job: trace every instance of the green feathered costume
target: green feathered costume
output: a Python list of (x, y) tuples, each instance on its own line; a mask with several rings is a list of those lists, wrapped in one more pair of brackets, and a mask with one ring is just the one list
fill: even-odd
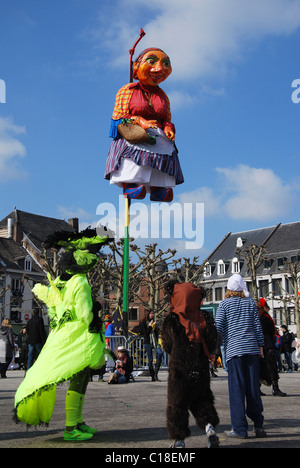
[(98, 258), (95, 252), (109, 239), (89, 234), (84, 230), (85, 235), (65, 233), (61, 236), (56, 236), (56, 240), (48, 243), (48, 247), (62, 248), (61, 258), (65, 258), (64, 274), (52, 281), (48, 274), (49, 286), (38, 284), (33, 288), (34, 294), (47, 305), (52, 330), (48, 337), (46, 343), (33, 366), (27, 371), (26, 376), (16, 392), (15, 399), (15, 410), (17, 419), (30, 425), (48, 424), (51, 419), (56, 399), (56, 385), (71, 379), (87, 368), (98, 369), (105, 363), (104, 354), (105, 341), (104, 336), (104, 327), (100, 325), (100, 330), (91, 330), (91, 326), (94, 316), (92, 311), (93, 305), (90, 286), (85, 273), (96, 265)]

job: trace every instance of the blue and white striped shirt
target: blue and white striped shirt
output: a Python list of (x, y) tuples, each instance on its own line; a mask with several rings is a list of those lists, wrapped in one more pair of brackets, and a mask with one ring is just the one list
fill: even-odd
[(259, 347), (264, 345), (264, 338), (256, 304), (252, 298), (231, 297), (222, 301), (219, 306), (217, 311), (215, 320), (218, 333), (223, 336), (223, 341), (226, 357), (226, 362), (235, 357), (247, 354), (260, 354)]

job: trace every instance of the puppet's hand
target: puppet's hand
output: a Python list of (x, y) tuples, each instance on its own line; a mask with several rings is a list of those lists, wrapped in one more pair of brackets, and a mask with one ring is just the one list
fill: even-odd
[(173, 130), (169, 127), (165, 127), (164, 132), (168, 139), (172, 141), (176, 140), (175, 139), (175, 134)]
[(145, 130), (151, 128), (157, 128), (157, 121), (155, 120), (147, 120), (142, 117), (139, 116), (134, 118), (134, 123), (138, 125)]

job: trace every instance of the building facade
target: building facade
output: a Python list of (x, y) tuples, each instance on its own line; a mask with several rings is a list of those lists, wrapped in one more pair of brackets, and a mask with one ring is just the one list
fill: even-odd
[(42, 304), (36, 302), (31, 290), (35, 283), (43, 281), (46, 275), (42, 244), (49, 235), (57, 231), (64, 230), (72, 232), (78, 229), (78, 219), (74, 218), (67, 222), (63, 220), (41, 216), (14, 209), (14, 211), (0, 221), (0, 307), (1, 319), (5, 317), (10, 319), (15, 330), (18, 331), (31, 317), (34, 309), (38, 309), (41, 315), (44, 319), (45, 325), (48, 325), (48, 317)]
[[(256, 271), (256, 282), (259, 297), (264, 297), (267, 301), (276, 325), (286, 324), (291, 331), (296, 331), (295, 308), (295, 297), (298, 297), (300, 270), (300, 222), (283, 224), (254, 230), (227, 234), (206, 260), (203, 278), (203, 283), (208, 290), (208, 294), (204, 302), (203, 307), (215, 313), (219, 303), (224, 299), (228, 278), (235, 273), (241, 274), (247, 284), (249, 291), (252, 296), (252, 281), (249, 267), (243, 256), (243, 250), (253, 245), (263, 248), (262, 260)], [(297, 292), (295, 289), (288, 267), (289, 263), (293, 265), (299, 265), (298, 271)]]

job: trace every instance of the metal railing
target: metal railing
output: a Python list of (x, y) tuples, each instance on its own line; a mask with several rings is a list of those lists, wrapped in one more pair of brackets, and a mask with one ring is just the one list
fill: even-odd
[[(141, 370), (148, 369), (148, 358), (147, 353), (144, 347), (144, 338), (139, 336), (131, 336), (127, 338), (124, 336), (115, 335), (113, 336), (105, 336), (106, 343), (106, 347), (112, 350), (116, 354), (119, 346), (124, 346), (128, 350), (130, 355), (133, 359), (134, 369), (137, 370)], [(168, 369), (168, 363), (169, 355), (164, 352), (161, 367), (161, 369)], [(155, 354), (153, 357), (155, 362)]]

